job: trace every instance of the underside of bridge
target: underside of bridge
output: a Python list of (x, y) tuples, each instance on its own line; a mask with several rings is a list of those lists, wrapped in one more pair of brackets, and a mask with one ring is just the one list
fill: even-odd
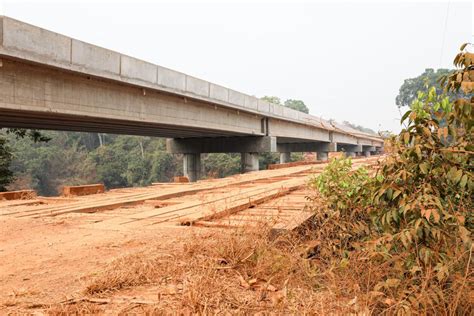
[(366, 156), (381, 149), (371, 145), (364, 146), (357, 144), (358, 138), (331, 131), (293, 123), (220, 106), (155, 90), (142, 88), (112, 81), (10, 59), (3, 58), (0, 70), (0, 127), (9, 128), (29, 128), (49, 130), (109, 133), (162, 137), (167, 138), (167, 152), (184, 155), (184, 174), (192, 181), (199, 179), (201, 171), (200, 157), (201, 153), (242, 153), (242, 172), (258, 170), (258, 155), (267, 152), (281, 152), (281, 163), (288, 162), (291, 152), (317, 152), (318, 159), (326, 161), (328, 152), (344, 151), (351, 155), (364, 152)]
[(326, 160), (329, 152), (344, 151), (351, 156), (362, 153), (366, 155), (380, 151), (383, 143), (378, 137), (337, 128), (316, 117), (262, 101), (254, 97), (181, 73), (73, 39), (8, 18), (0, 16), (0, 127), (108, 133), (163, 137), (167, 138), (167, 150), (171, 153), (184, 154), (184, 173), (193, 181), (199, 179), (201, 166), (199, 157), (203, 153), (242, 153), (242, 172), (258, 170), (258, 154), (278, 151), (282, 162), (289, 161), (291, 152), (317, 152), (318, 159)]

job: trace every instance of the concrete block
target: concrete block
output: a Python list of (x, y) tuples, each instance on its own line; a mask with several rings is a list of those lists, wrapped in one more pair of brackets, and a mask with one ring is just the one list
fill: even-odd
[(93, 184), (89, 185), (69, 186), (64, 186), (62, 191), (62, 195), (67, 197), (74, 196), (80, 196), (96, 194), (105, 192), (105, 188), (104, 184)]
[(210, 98), (226, 102), (228, 102), (228, 100), (229, 92), (227, 88), (211, 83), (210, 84)]
[(2, 41), (3, 47), (9, 50), (14, 50), (20, 53), (19, 55), (23, 57), (31, 56), (43, 60), (52, 60), (63, 63), (69, 63), (71, 54), (71, 39), (65, 36), (6, 17), (3, 17), (2, 30)]
[(298, 119), (299, 120), (303, 122), (309, 123), (309, 122), (313, 123), (317, 123), (318, 126), (320, 126), (320, 121), (318, 118), (303, 112), (298, 111), (297, 115)]
[(243, 94), (234, 90), (229, 89), (229, 98), (228, 102), (235, 105), (244, 106), (245, 104), (245, 94)]
[(142, 80), (151, 83), (156, 83), (157, 79), (157, 66), (153, 64), (137, 59), (127, 56), (121, 54), (121, 68), (120, 66), (121, 75), (128, 78)]
[(186, 75), (182, 73), (169, 69), (164, 67), (158, 66), (158, 78), (157, 83), (162, 86), (173, 89), (184, 91), (186, 86)]
[(100, 47), (80, 41), (72, 39), (72, 59), (71, 61), (73, 64), (81, 66), (87, 69), (106, 72), (115, 74), (120, 75), (120, 54), (116, 52)]
[(37, 195), (35, 191), (33, 190), (20, 190), (18, 191), (14, 191), (0, 192), (0, 201), (3, 200), (19, 200), (34, 199)]
[(277, 116), (281, 116), (279, 117), (283, 116), (283, 111), (284, 107), (274, 104), (273, 105), (273, 113)]
[(297, 120), (298, 118), (298, 112), (300, 112), (287, 107), (283, 107), (283, 116), (290, 119)]
[(263, 100), (259, 99), (258, 100), (257, 107), (259, 112), (268, 113), (270, 112), (270, 103), (267, 102)]
[(245, 107), (253, 110), (257, 110), (258, 108), (258, 99), (255, 97), (247, 95), (245, 95), (244, 105)]
[(186, 76), (186, 91), (198, 95), (206, 97), (209, 97), (209, 82), (190, 76)]

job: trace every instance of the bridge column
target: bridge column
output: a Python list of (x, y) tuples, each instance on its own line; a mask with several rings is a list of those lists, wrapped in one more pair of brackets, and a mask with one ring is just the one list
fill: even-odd
[(284, 152), (280, 153), (280, 162), (281, 164), (290, 162), (291, 160), (291, 153), (289, 152)]
[(331, 152), (336, 152), (337, 150), (337, 144), (333, 142), (330, 142), (324, 146), (320, 146), (321, 148), (320, 150), (316, 151), (316, 159), (319, 161), (328, 161), (328, 153)]
[(241, 172), (244, 173), (254, 171), (258, 171), (259, 169), (259, 160), (258, 153), (241, 153)]
[(188, 178), (190, 182), (194, 182), (200, 179), (201, 175), (201, 154), (196, 154), (192, 153), (194, 154), (184, 154), (183, 157), (183, 170), (184, 176), (188, 177)]
[(316, 152), (316, 157), (317, 161), (327, 161), (328, 159), (328, 152)]
[(356, 157), (357, 154), (355, 153), (361, 153), (363, 150), (361, 145), (345, 144), (341, 144), (337, 143), (338, 151), (344, 151), (346, 157)]
[(370, 157), (372, 152), (375, 152), (376, 150), (375, 146), (364, 145), (362, 146), (363, 148), (363, 153), (365, 157)]

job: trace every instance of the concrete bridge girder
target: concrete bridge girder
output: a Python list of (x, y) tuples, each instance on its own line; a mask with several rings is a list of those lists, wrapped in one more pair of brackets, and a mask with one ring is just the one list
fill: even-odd
[(258, 152), (283, 152), (282, 160), (287, 161), (291, 152), (318, 152), (318, 159), (327, 159), (327, 152), (340, 150), (338, 142), (345, 146), (362, 145), (383, 146), (376, 138), (351, 135), (314, 116), (264, 101), (252, 96), (176, 71), (122, 54), (6, 17), (0, 16), (0, 127), (12, 127), (125, 134), (174, 138), (167, 143), (169, 152), (184, 153), (184, 169), (192, 181), (198, 179), (201, 171), (200, 154), (207, 152), (242, 152), (242, 171), (258, 170)]

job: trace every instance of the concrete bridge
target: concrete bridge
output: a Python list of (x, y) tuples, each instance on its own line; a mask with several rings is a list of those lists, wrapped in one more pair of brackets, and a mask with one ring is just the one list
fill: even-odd
[(382, 149), (383, 141), (378, 137), (325, 121), (317, 117), (264, 101), (257, 98), (216, 84), (62, 35), (0, 15), (0, 127), (10, 127), (112, 133), (163, 137), (167, 137), (167, 150), (172, 153), (184, 154), (184, 173), (193, 181), (199, 178), (201, 153), (221, 152), (242, 154), (242, 172), (258, 170), (258, 153), (279, 151), (282, 163), (288, 161), (291, 152), (317, 152), (318, 159), (327, 159), (328, 152), (345, 151), (349, 155), (363, 154), (367, 156)]

